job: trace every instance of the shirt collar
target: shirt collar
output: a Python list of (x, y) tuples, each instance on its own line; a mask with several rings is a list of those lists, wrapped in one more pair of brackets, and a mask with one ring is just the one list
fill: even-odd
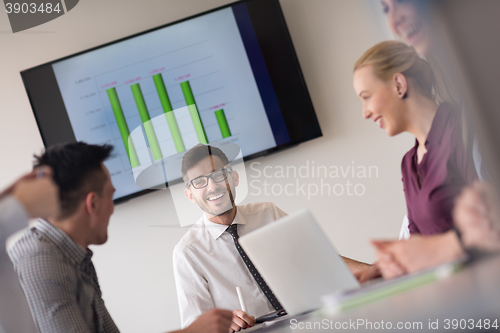
[(46, 221), (42, 219), (39, 219), (37, 224), (36, 224), (35, 228), (41, 232), (51, 241), (58, 247), (60, 248), (61, 252), (71, 260), (79, 264), (81, 264), (85, 260), (90, 260), (93, 254), (89, 248), (85, 249), (78, 244), (73, 240), (63, 231), (57, 227)]
[[(203, 214), (203, 221), (205, 226), (210, 234), (213, 238), (215, 240), (219, 238), (225, 231), (228, 227), (228, 225), (219, 224), (212, 222), (207, 218), (206, 214)], [(246, 221), (241, 213), (239, 209), (237, 209), (236, 215), (232, 223), (233, 224), (238, 224), (245, 225)]]

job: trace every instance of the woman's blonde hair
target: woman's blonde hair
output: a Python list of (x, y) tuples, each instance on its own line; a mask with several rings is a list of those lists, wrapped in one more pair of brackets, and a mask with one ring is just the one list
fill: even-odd
[(412, 81), (418, 91), (423, 95), (435, 101), (436, 87), (436, 78), (428, 62), (419, 56), (413, 48), (400, 41), (391, 40), (382, 42), (372, 47), (363, 54), (356, 62), (354, 66), (354, 71), (360, 68), (368, 65), (372, 66), (373, 72), (378, 78), (384, 81), (390, 81), (395, 73), (402, 73), (407, 79)]

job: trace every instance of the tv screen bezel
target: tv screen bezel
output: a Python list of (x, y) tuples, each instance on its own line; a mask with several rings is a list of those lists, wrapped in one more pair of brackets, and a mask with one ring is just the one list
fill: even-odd
[[(291, 38), (281, 7), (278, 0), (243, 0), (234, 2), (150, 29), (81, 51), (28, 69), (21, 71), (22, 78), (43, 143), (46, 148), (57, 143), (77, 141), (73, 134), (71, 139), (63, 141), (51, 139), (47, 139), (48, 126), (62, 130), (56, 122), (42, 124), (44, 119), (41, 119), (36, 110), (38, 106), (33, 104), (33, 96), (35, 92), (31, 89), (33, 78), (29, 78), (30, 74), (37, 70), (41, 70), (47, 67), (51, 69), (53, 64), (118, 43), (164, 28), (227, 8), (242, 4), (246, 4), (261, 48), (263, 55), (282, 113), (287, 129), (290, 134), (290, 142), (285, 143), (244, 157), (244, 162), (253, 159), (292, 147), (315, 138), (321, 137), (322, 133), (306, 83)], [(283, 73), (273, 73), (274, 68), (269, 67), (269, 58), (275, 58), (277, 53), (280, 57), (280, 64), (283, 59), (287, 64), (280, 65), (288, 69), (286, 74), (293, 79), (291, 84), (299, 84), (294, 88), (302, 90), (300, 113), (309, 120), (306, 135), (298, 140), (293, 139), (294, 129), (304, 130), (303, 121), (287, 119), (282, 104), (286, 102), (280, 96), (286, 94), (288, 103), (298, 103), (290, 101), (295, 97), (287, 93), (288, 87), (281, 87), (275, 83)], [(146, 189), (114, 199), (115, 204), (121, 203), (145, 194), (158, 191), (154, 189)], [(273, 33), (278, 37), (274, 40), (279, 40), (280, 46), (268, 43), (266, 49), (262, 51), (262, 38), (269, 38), (269, 33)], [(275, 20), (263, 21), (258, 21), (254, 19), (259, 10), (269, 15), (275, 15)], [(284, 91), (276, 92), (280, 87)], [(54, 103), (60, 102), (55, 100), (49, 102)], [(55, 136), (61, 136), (60, 131)], [(285, 109), (291, 107), (285, 105)], [(292, 71), (290, 66), (296, 70)]]

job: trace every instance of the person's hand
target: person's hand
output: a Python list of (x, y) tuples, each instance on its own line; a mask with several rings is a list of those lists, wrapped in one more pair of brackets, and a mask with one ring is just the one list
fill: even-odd
[(35, 171), (33, 171), (29, 173), (24, 175), (17, 180), (16, 181), (1, 192), (0, 193), (0, 199), (1, 199), (9, 195), (12, 195), (12, 193), (14, 189), (18, 183), (24, 180), (32, 179), (37, 177), (37, 172)]
[(396, 241), (372, 241), (372, 244), (377, 248), (378, 266), (384, 278), (392, 278), (400, 276), (406, 273), (412, 273), (457, 259), (462, 258), (465, 254), (462, 249), (454, 231), (449, 231), (443, 234), (428, 236), (415, 235), (406, 240)]
[(59, 190), (52, 178), (52, 171), (49, 167), (43, 166), (22, 177), (6, 190), (10, 194), (14, 196), (24, 207), (31, 218), (35, 218), (38, 217), (47, 219), (48, 218), (56, 217), (59, 210)]
[(354, 274), (355, 277), (358, 281), (360, 283), (366, 282), (373, 279), (381, 277), (381, 273), (379, 268), (378, 267), (378, 263), (376, 263), (372, 265), (356, 272)]
[(483, 250), (500, 250), (500, 215), (498, 211), (498, 197), (494, 189), (490, 184), (483, 182), (477, 182), (465, 188), (455, 202), (453, 213), (454, 222), (461, 233), (464, 244), (467, 248), (475, 248)]
[(372, 241), (372, 243), (378, 249), (377, 254), (378, 261), (377, 262), (377, 266), (381, 275), (385, 279), (389, 279), (398, 277), (407, 273), (406, 268), (402, 267), (391, 252), (391, 250), (394, 251), (393, 247), (397, 241)]
[(246, 329), (247, 327), (251, 327), (255, 325), (255, 318), (252, 316), (250, 316), (244, 312), (240, 310), (235, 310), (233, 313), (232, 324), (231, 322), (229, 333), (240, 331), (242, 329)]
[(197, 333), (201, 332), (212, 333), (226, 333), (230, 330), (230, 326), (232, 322), (233, 314), (231, 311), (218, 309), (212, 309), (199, 316), (193, 323), (180, 332), (189, 333)]

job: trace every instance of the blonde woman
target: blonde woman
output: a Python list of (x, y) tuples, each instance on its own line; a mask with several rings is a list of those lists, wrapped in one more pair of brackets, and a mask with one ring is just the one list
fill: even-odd
[[(409, 45), (413, 47), (419, 55), (424, 56), (431, 66), (437, 80), (436, 99), (440, 102), (445, 101), (455, 106), (457, 110), (463, 113), (463, 103), (458, 87), (450, 75), (449, 70), (444, 62), (449, 59), (443, 52), (443, 46), (433, 28), (432, 13), (433, 0), (381, 0), (382, 9), (386, 16), (390, 28), (394, 35), (400, 38)], [(491, 181), (491, 177), (484, 164), (480, 145), (475, 133), (472, 123), (466, 122), (464, 125), (463, 139), (467, 146), (466, 149), (472, 154), (477, 174), (481, 180)], [(466, 118), (464, 113), (462, 117), (465, 123)]]
[[(431, 235), (445, 233), (453, 227), (452, 209), (454, 200), (464, 186), (472, 182), (476, 177), (474, 166), (465, 151), (462, 138), (462, 127), (460, 114), (448, 103), (436, 104), (435, 93), (436, 80), (432, 70), (428, 63), (418, 55), (413, 48), (399, 41), (386, 41), (376, 45), (364, 53), (354, 66), (354, 90), (363, 104), (363, 118), (372, 120), (391, 137), (408, 131), (416, 137), (415, 146), (406, 153), (402, 161), (402, 173), (409, 220), (410, 239), (416, 235)], [(442, 255), (450, 255), (441, 251)]]

